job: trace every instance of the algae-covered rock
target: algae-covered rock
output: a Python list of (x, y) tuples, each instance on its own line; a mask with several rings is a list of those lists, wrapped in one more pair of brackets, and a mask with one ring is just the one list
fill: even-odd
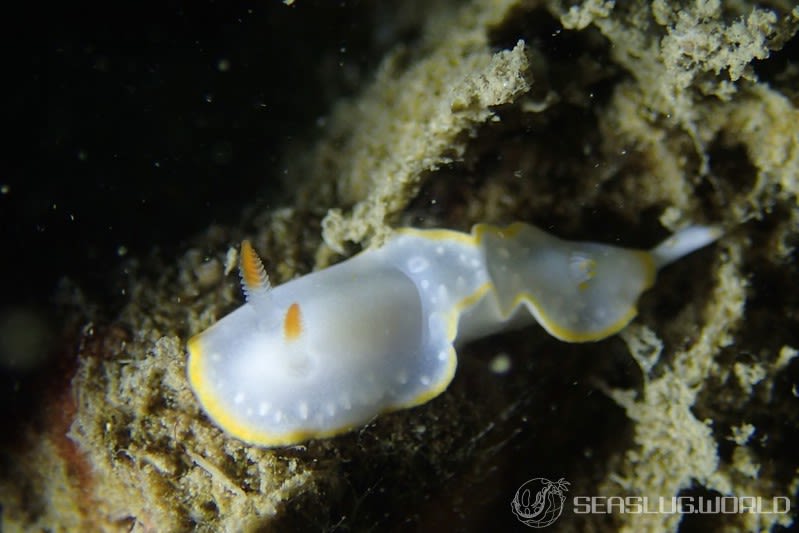
[[(752, 531), (790, 525), (796, 514), (577, 513), (571, 496), (671, 498), (676, 496), (785, 497), (799, 505), (799, 409), (799, 289), (796, 245), (799, 241), (799, 57), (796, 52), (799, 9), (785, 3), (484, 1), (435, 3), (421, 20), (406, 14), (417, 32), (392, 46), (363, 87), (335, 104), (312, 141), (296, 141), (285, 158), (286, 174), (303, 178), (286, 185), (282, 204), (249, 209), (241, 227), (213, 227), (157, 274), (138, 274), (130, 288), (130, 303), (116, 316), (83, 328), (65, 413), (47, 427), (26, 427), (27, 448), (6, 451), (6, 476), (0, 483), (4, 525), (13, 529), (173, 531), (334, 530), (521, 527), (509, 508), (517, 488), (530, 478), (567, 479), (570, 483), (559, 527), (568, 530), (672, 531), (693, 525)], [(666, 269), (640, 304), (640, 316), (622, 335), (597, 343), (575, 345), (558, 342), (536, 327), (483, 339), (459, 349), (459, 371), (447, 392), (422, 407), (381, 417), (354, 433), (283, 449), (255, 449), (227, 436), (203, 415), (185, 380), (185, 341), (240, 303), (233, 247), (245, 235), (265, 257), (274, 282), (281, 282), (381, 242), (397, 224), (465, 229), (478, 222), (504, 223), (516, 220), (532, 222), (558, 235), (646, 248), (687, 223), (714, 223), (726, 229), (720, 242)]]

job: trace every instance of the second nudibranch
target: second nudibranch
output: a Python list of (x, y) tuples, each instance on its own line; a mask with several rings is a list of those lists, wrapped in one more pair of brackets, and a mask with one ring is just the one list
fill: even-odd
[(244, 442), (266, 446), (290, 445), (310, 438), (330, 436), (361, 426), (380, 413), (420, 405), (442, 393), (454, 377), (457, 359), (454, 344), (536, 321), (557, 339), (569, 342), (596, 341), (617, 333), (634, 318), (639, 295), (653, 284), (657, 269), (717, 239), (721, 233), (714, 227), (692, 227), (679, 232), (649, 251), (627, 249), (603, 244), (561, 240), (527, 224), (517, 223), (503, 228), (479, 224), (468, 234), (446, 230), (398, 229), (383, 247), (365, 251), (348, 260), (271, 289), (264, 267), (249, 242), (242, 243), (240, 268), (247, 303), (189, 341), (188, 379), (202, 407), (218, 426)]

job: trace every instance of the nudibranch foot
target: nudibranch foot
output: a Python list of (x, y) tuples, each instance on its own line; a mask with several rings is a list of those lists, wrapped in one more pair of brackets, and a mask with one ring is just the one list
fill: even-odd
[(445, 390), (454, 376), (457, 360), (454, 344), (536, 321), (557, 339), (570, 342), (596, 341), (619, 332), (635, 316), (638, 297), (653, 284), (657, 269), (718, 239), (720, 230), (710, 227), (693, 227), (679, 232), (649, 251), (627, 249), (603, 244), (562, 240), (527, 224), (517, 223), (503, 228), (479, 224), (468, 234), (445, 230), (400, 229), (383, 247), (363, 252), (346, 261), (271, 289), (261, 261), (247, 240), (242, 245), (240, 270), (247, 302), (189, 341), (188, 379), (201, 405), (213, 422), (236, 438), (255, 445), (280, 446), (341, 433), (364, 424), (378, 414), (425, 403)]

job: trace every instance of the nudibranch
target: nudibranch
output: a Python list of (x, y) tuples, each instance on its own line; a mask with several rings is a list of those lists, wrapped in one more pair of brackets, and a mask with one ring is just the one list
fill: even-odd
[(241, 246), (240, 267), (246, 303), (188, 341), (188, 380), (203, 409), (216, 424), (232, 436), (258, 446), (280, 446), (341, 433), (365, 424), (378, 414), (425, 403), (445, 390), (454, 376), (457, 360), (454, 344), (535, 322), (556, 338), (569, 342), (597, 341), (617, 333), (634, 318), (639, 295), (653, 284), (657, 269), (719, 238), (718, 228), (696, 226), (680, 231), (648, 252), (595, 243), (561, 240), (527, 224), (515, 223), (505, 228), (479, 224), (469, 234), (447, 230), (398, 229), (381, 248), (367, 250), (341, 263), (271, 288), (261, 260), (247, 240)]

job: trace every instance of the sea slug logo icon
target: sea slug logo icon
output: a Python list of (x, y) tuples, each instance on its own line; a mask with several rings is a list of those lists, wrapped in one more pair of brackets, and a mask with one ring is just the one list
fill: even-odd
[(529, 527), (538, 528), (547, 527), (556, 521), (561, 514), (566, 497), (564, 493), (568, 490), (569, 483), (562, 478), (554, 482), (544, 478), (532, 478), (519, 487), (511, 503), (511, 508), (517, 519)]

